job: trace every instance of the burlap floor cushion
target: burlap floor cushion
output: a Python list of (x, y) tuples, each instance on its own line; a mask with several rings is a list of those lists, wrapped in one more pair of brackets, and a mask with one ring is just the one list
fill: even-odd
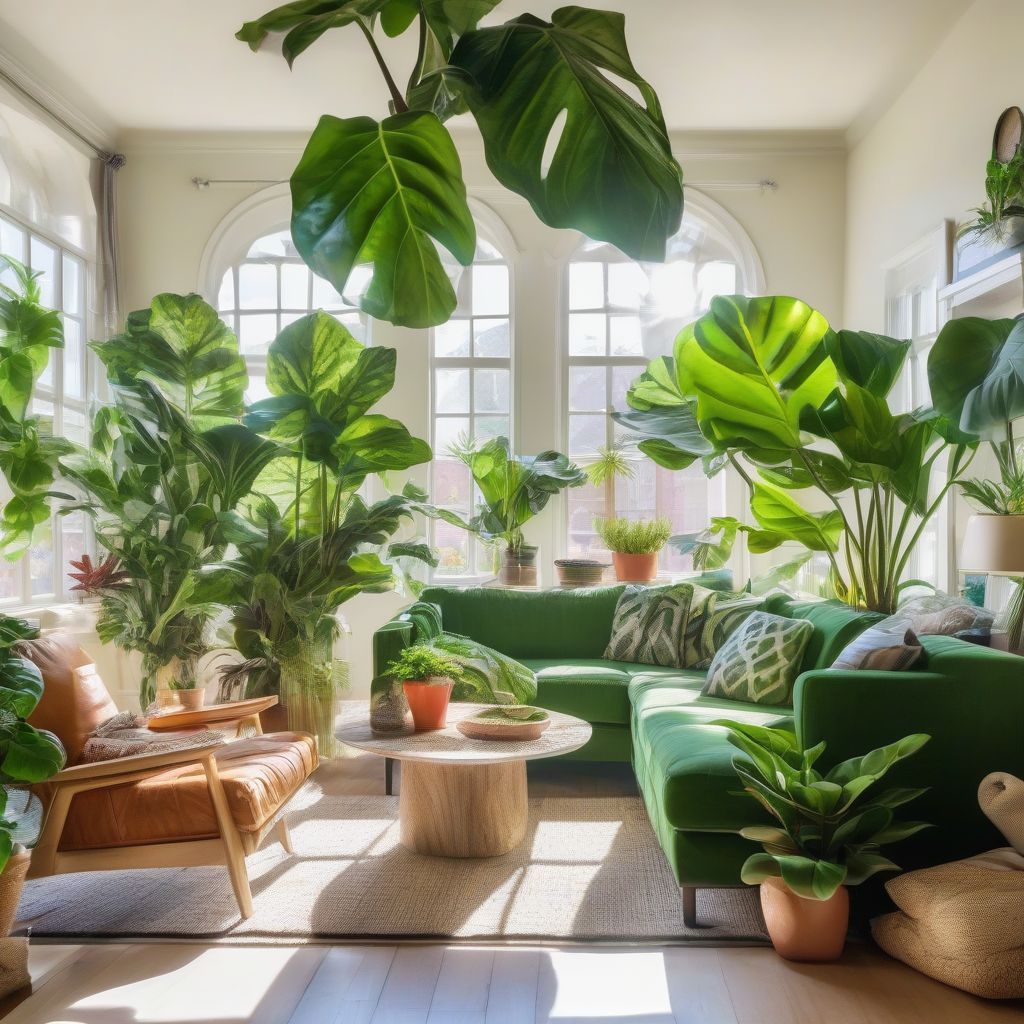
[(28, 956), (28, 940), (24, 938), (1, 938), (0, 943), (0, 998), (31, 984), (31, 979), (27, 966)]
[(985, 998), (1024, 998), (1024, 857), (1008, 848), (965, 860), (899, 875), (885, 885), (900, 911), (877, 918), (872, 923), (872, 934), (882, 950), (934, 979)]

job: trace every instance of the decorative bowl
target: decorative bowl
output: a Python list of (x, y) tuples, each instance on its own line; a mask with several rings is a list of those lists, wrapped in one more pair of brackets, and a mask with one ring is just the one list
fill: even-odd
[(588, 559), (557, 559), (555, 563), (560, 585), (565, 588), (574, 587), (589, 587), (599, 585), (602, 581), (608, 564)]
[(515, 742), (536, 740), (550, 726), (551, 720), (548, 712), (542, 709), (523, 705), (489, 707), (457, 722), (456, 727), (460, 733), (471, 739), (491, 740)]

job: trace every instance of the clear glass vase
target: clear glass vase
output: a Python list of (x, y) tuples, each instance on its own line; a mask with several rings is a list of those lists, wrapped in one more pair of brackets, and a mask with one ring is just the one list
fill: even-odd
[(333, 638), (328, 636), (311, 640), (298, 640), (293, 656), (280, 658), (280, 700), (286, 709), (289, 729), (309, 733), (316, 737), (321, 757), (330, 758), (337, 755), (337, 745), (334, 735), (334, 725), (337, 703), (343, 685), (346, 665), (335, 663), (333, 656)]

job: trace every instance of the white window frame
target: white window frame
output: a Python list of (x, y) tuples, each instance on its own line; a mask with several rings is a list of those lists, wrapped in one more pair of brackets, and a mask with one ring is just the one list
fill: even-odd
[[(570, 353), (570, 316), (581, 314), (599, 314), (604, 316), (606, 333), (610, 316), (623, 311), (608, 305), (608, 267), (614, 261), (606, 259), (588, 260), (582, 251), (588, 239), (582, 236), (562, 266), (562, 312), (559, 319), (561, 382), (561, 424), (562, 451), (569, 452), (570, 422), (573, 415), (586, 414), (587, 410), (572, 410), (570, 404), (570, 387), (573, 367), (606, 367), (606, 390), (610, 405), (614, 403), (613, 379), (615, 368), (634, 368), (638, 377), (651, 360), (647, 355), (627, 355), (577, 356)], [(764, 294), (765, 277), (762, 263), (750, 236), (738, 221), (715, 201), (693, 189), (688, 189), (684, 219), (688, 214), (716, 229), (729, 240), (736, 269), (737, 293), (751, 295)], [(569, 286), (570, 266), (584, 262), (599, 263), (603, 268), (603, 306), (587, 309), (571, 307)], [(738, 507), (735, 497), (736, 488), (729, 486), (730, 469), (718, 476), (727, 513), (742, 518), (744, 510)], [(565, 499), (562, 503), (562, 525), (559, 535), (560, 554), (564, 556), (569, 551), (571, 501)], [(608, 480), (605, 485), (605, 515), (615, 515), (615, 480)], [(605, 444), (611, 445), (617, 435), (610, 409), (592, 411), (593, 416), (604, 412), (606, 417)], [(620, 263), (635, 263), (623, 254), (618, 254)], [(656, 491), (661, 487), (660, 474), (656, 474)], [(656, 496), (655, 507), (660, 507)]]
[[(471, 347), (469, 356), (439, 357), (436, 353), (435, 327), (429, 330), (429, 385), (429, 440), (434, 456), (429, 467), (430, 495), (435, 496), (435, 473), (439, 456), (437, 445), (437, 423), (444, 419), (467, 419), (470, 425), (469, 438), (475, 440), (475, 419), (489, 415), (476, 410), (475, 395), (475, 369), (508, 369), (509, 376), (508, 436), (513, 452), (517, 451), (517, 373), (515, 259), (517, 251), (513, 237), (502, 219), (490, 207), (471, 197), (469, 203), (479, 238), (495, 250), (500, 258), (485, 261), (483, 265), (504, 265), (508, 272), (508, 316), (457, 311), (447, 321), (469, 321)], [(439, 369), (467, 369), (469, 378), (469, 407), (466, 413), (439, 413), (436, 409), (437, 393), (435, 372)], [(474, 355), (472, 347), (475, 331), (475, 320), (507, 319), (509, 326), (509, 351), (506, 357), (482, 357)], [(456, 586), (466, 586), (493, 575), (492, 566), (486, 563), (483, 546), (469, 534), (467, 570), (459, 574), (440, 573), (434, 568), (430, 575), (433, 582)], [(471, 516), (480, 497), (474, 484), (470, 481)], [(429, 543), (434, 547), (437, 524), (432, 520), (429, 525)], [(473, 264), (462, 272), (471, 274)]]
[[(25, 236), (21, 253), (5, 253), (31, 267), (32, 242), (37, 241), (56, 251), (53, 285), (54, 303), (47, 308), (57, 309), (64, 323), (64, 259), (76, 260), (80, 266), (80, 305), (76, 315), (67, 315), (81, 327), (81, 397), (67, 395), (64, 390), (65, 360), (64, 349), (51, 350), (52, 381), (48, 384), (38, 381), (34, 392), (31, 409), (36, 410), (41, 402), (53, 407), (53, 436), (64, 436), (65, 411), (78, 413), (84, 420), (84, 441), (88, 441), (91, 411), (98, 382), (95, 358), (88, 346), (93, 326), (90, 308), (90, 298), (95, 272), (94, 265), (85, 251), (43, 230), (16, 213), (4, 204), (0, 204), (0, 218), (13, 226)], [(27, 551), (16, 564), (20, 573), (18, 595), (0, 599), (0, 608), (8, 612), (15, 609), (31, 610), (71, 600), (61, 516), (54, 512), (50, 521), (50, 541), (53, 557), (49, 590), (32, 594), (31, 555)], [(95, 555), (95, 541), (90, 519), (84, 516), (85, 551)]]

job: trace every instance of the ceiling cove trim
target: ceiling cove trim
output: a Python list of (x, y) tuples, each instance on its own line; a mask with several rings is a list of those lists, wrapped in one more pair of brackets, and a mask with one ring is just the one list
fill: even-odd
[[(0, 48), (0, 73), (14, 83), (17, 90), (25, 93), (24, 97), (15, 92), (20, 102), (31, 102), (34, 109), (41, 113), (52, 127), (79, 147), (85, 149), (86, 144), (61, 124), (61, 120), (75, 132), (89, 140), (91, 145), (100, 150), (115, 150), (115, 134), (110, 127), (102, 125), (32, 74), (14, 57)], [(0, 80), (0, 89), (7, 84)]]

